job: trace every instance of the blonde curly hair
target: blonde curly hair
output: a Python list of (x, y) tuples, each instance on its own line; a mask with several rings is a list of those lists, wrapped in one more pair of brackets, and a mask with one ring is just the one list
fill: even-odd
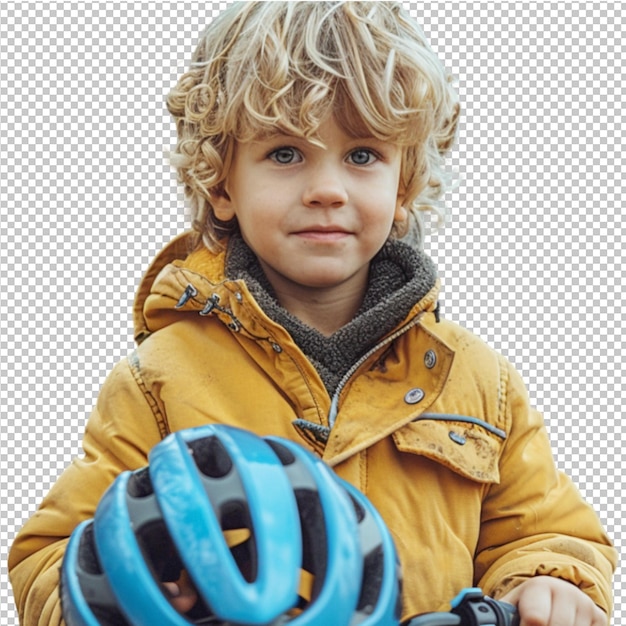
[[(420, 211), (432, 209), (447, 187), (449, 178), (444, 169), (444, 158), (455, 138), (459, 112), (458, 98), (449, 75), (429, 45), (420, 27), (398, 2), (362, 1), (306, 1), (234, 2), (203, 31), (189, 68), (167, 96), (167, 107), (176, 122), (178, 142), (170, 158), (190, 204), (193, 227), (210, 250), (221, 249), (221, 240), (237, 229), (236, 219), (226, 223), (216, 218), (210, 199), (222, 193), (237, 142), (245, 142), (282, 132), (321, 144), (317, 134), (320, 124), (332, 113), (339, 124), (356, 137), (372, 136), (401, 146), (403, 153), (400, 185), (405, 193), (404, 207), (413, 215), (414, 243), (421, 243)], [(407, 222), (395, 226), (391, 236), (406, 236)]]

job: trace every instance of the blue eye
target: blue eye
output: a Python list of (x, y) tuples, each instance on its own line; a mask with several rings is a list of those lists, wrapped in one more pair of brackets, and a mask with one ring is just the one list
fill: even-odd
[(376, 156), (371, 150), (362, 148), (353, 151), (349, 156), (352, 163), (356, 165), (367, 165), (371, 163), (378, 158)]
[(273, 151), (269, 154), (269, 158), (275, 162), (279, 164), (290, 164), (301, 161), (301, 157), (296, 149), (289, 147), (282, 147)]

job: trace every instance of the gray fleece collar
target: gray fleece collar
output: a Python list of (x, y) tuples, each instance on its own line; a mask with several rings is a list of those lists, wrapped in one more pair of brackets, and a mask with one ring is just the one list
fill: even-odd
[(329, 337), (302, 322), (281, 306), (255, 255), (238, 234), (230, 238), (225, 270), (228, 278), (244, 280), (259, 305), (270, 318), (285, 328), (314, 365), (331, 396), (345, 372), (363, 355), (404, 320), (410, 311), (435, 285), (437, 274), (433, 261), (425, 254), (398, 240), (389, 240), (371, 262), (369, 284), (363, 303), (355, 318)]

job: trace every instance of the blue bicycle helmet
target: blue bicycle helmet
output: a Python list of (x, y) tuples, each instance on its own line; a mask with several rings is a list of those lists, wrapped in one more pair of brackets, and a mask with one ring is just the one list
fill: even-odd
[[(184, 626), (192, 624), (235, 626), (307, 626), (332, 624), (336, 626), (398, 626), (400, 614), (400, 568), (391, 536), (377, 511), (358, 490), (336, 476), (323, 462), (295, 442), (275, 437), (260, 437), (243, 430), (221, 425), (209, 425), (173, 433), (151, 450), (148, 467), (120, 474), (102, 498), (93, 519), (81, 523), (70, 537), (61, 572), (61, 595), (64, 619), (68, 626)], [(162, 583), (177, 580), (184, 569), (199, 595), (195, 606), (183, 615), (172, 606)], [(238, 532), (243, 541), (227, 541), (228, 532)], [(313, 579), (309, 590), (303, 591), (302, 581)]]

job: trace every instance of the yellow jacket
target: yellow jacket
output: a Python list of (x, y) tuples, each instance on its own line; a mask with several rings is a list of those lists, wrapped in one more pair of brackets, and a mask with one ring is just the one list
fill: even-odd
[(148, 451), (168, 433), (206, 423), (225, 423), (294, 440), (317, 452), (337, 473), (363, 491), (383, 515), (396, 541), (404, 571), (404, 618), (428, 611), (447, 610), (449, 600), (464, 587), (479, 585), (489, 595), (499, 596), (528, 577), (542, 574), (560, 577), (577, 585), (607, 612), (611, 610), (611, 578), (617, 557), (593, 510), (583, 500), (568, 478), (556, 471), (542, 417), (530, 407), (522, 381), (511, 365), (469, 332), (436, 316), (438, 284), (414, 307), (407, 319), (354, 369), (333, 402), (314, 368), (284, 329), (266, 317), (243, 282), (224, 279), (224, 254), (215, 255), (203, 249), (188, 255), (188, 236), (176, 238), (155, 260), (138, 291), (135, 308), (137, 349), (114, 368), (104, 385), (84, 433), (84, 455), (69, 466), (14, 541), (9, 558), (10, 575), (22, 625), (61, 625), (57, 575), (68, 536), (81, 520), (91, 517), (103, 492), (121, 471), (146, 465)]

